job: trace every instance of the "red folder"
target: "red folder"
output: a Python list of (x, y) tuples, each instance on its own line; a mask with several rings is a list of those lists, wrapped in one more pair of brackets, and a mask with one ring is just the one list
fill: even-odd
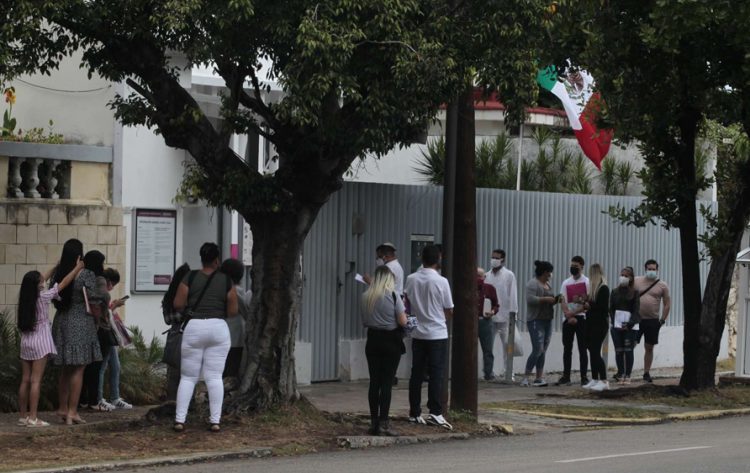
[(587, 290), (585, 282), (581, 282), (572, 284), (566, 286), (566, 301), (569, 303), (584, 303), (587, 299)]

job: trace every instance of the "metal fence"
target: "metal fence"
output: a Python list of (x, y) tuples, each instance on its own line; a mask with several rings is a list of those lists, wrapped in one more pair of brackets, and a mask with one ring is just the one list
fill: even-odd
[[(322, 210), (305, 244), (304, 253), (304, 287), (299, 339), (312, 344), (312, 381), (338, 378), (338, 340), (364, 338), (358, 301), (364, 287), (354, 281), (354, 274), (374, 271), (375, 246), (385, 241), (393, 242), (398, 250), (398, 257), (406, 273), (411, 272), (411, 235), (433, 235), (435, 243), (441, 240), (442, 188), (434, 186), (406, 186), (381, 184), (347, 183)], [(620, 269), (626, 265), (633, 266), (642, 275), (645, 259), (654, 258), (660, 263), (660, 277), (670, 285), (672, 296), (672, 314), (669, 319), (670, 325), (681, 325), (683, 321), (679, 236), (676, 230), (669, 231), (657, 226), (642, 228), (621, 225), (602, 212), (618, 203), (631, 210), (642, 200), (635, 197), (594, 196), (480, 189), (477, 193), (477, 244), (479, 265), (487, 268), (492, 248), (503, 248), (507, 253), (506, 266), (516, 273), (519, 289), (520, 321), (525, 320), (524, 285), (533, 275), (533, 260), (549, 260), (555, 267), (552, 284), (558, 287), (568, 275), (568, 262), (573, 255), (581, 255), (586, 261), (586, 267), (595, 262), (602, 264), (609, 281), (616, 281)], [(705, 282), (708, 266), (705, 261), (701, 265), (701, 282)], [(705, 231), (705, 220), (698, 214), (698, 233)]]

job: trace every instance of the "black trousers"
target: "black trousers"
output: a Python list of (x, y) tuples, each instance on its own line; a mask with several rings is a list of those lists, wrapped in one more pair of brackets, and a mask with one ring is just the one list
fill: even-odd
[(586, 322), (584, 338), (590, 359), (591, 366), (592, 378), (596, 380), (606, 380), (606, 366), (601, 353), (603, 341), (606, 337), (608, 326), (607, 319), (601, 321), (595, 320), (587, 320)]
[(368, 329), (365, 351), (370, 379), (368, 397), (371, 418), (373, 422), (384, 421), (388, 419), (391, 401), (393, 379), (396, 373), (402, 352), (401, 348), (403, 343), (400, 332), (372, 329)]
[(441, 401), (441, 394), (448, 349), (448, 340), (426, 340), (412, 339), (412, 351), (413, 361), (409, 387), (410, 417), (415, 417), (421, 415), (421, 390), (425, 368), (427, 366), (429, 376), (428, 385), (428, 399), (427, 406), (431, 414), (438, 415), (443, 415), (443, 407)]
[(585, 322), (584, 316), (576, 316), (577, 324), (569, 324), (567, 320), (563, 323), (562, 330), (562, 338), (564, 350), (563, 354), (564, 372), (563, 376), (569, 379), (571, 372), (573, 343), (575, 338), (578, 348), (580, 367), (580, 372), (581, 378), (586, 377), (588, 370), (588, 359), (586, 346), (584, 338)]
[(96, 361), (86, 365), (84, 370), (82, 386), (79, 402), (81, 404), (85, 404), (93, 406), (98, 403), (98, 393), (99, 373), (102, 365), (102, 361)]

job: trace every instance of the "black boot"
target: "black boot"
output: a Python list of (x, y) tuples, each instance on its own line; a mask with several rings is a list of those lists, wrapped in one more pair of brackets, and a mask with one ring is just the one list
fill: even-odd
[(369, 429), (368, 430), (368, 434), (374, 436), (378, 436), (382, 434), (382, 432), (380, 424), (379, 419), (375, 418), (371, 418), (371, 425)]
[(396, 430), (392, 429), (389, 420), (385, 419), (387, 420), (381, 420), (380, 423), (380, 435), (392, 437), (395, 437), (400, 435)]

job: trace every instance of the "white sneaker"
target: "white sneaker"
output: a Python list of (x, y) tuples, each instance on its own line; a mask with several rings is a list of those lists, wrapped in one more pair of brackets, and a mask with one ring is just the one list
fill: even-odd
[(119, 409), (131, 409), (134, 407), (129, 403), (128, 403), (121, 398), (120, 398), (113, 400), (111, 404), (114, 408)]
[(439, 426), (445, 428), (449, 430), (453, 430), (452, 425), (446, 421), (442, 415), (429, 414), (426, 419), (426, 422), (429, 424)]
[(528, 378), (529, 377), (524, 377), (520, 383), (520, 386), (523, 387), (529, 387), (530, 385)]
[(548, 385), (547, 381), (543, 378), (537, 378), (539, 379), (535, 379), (532, 384), (533, 387), (544, 387), (548, 386)]
[(413, 417), (409, 417), (408, 420), (411, 423), (422, 425), (426, 425), (427, 423), (425, 419), (420, 415), (420, 416)]
[(98, 404), (94, 405), (91, 406), (93, 410), (94, 410), (102, 412), (110, 412), (115, 409), (115, 406), (107, 402), (106, 400), (102, 399)]
[(600, 382), (597, 380), (593, 380), (593, 379), (581, 387), (584, 389), (592, 389), (593, 387), (594, 386)]
[(592, 391), (599, 392), (610, 389), (608, 381), (596, 381), (598, 382), (589, 389)]

